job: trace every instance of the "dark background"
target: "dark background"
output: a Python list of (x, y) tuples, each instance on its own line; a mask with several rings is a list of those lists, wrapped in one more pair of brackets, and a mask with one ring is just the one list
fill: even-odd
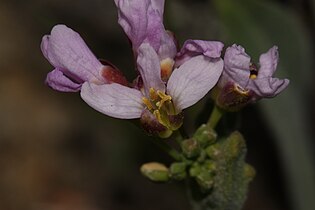
[[(183, 184), (152, 184), (140, 175), (139, 168), (143, 162), (159, 161), (167, 164), (171, 161), (167, 155), (160, 151), (149, 141), (144, 133), (130, 122), (111, 118), (98, 113), (83, 102), (78, 94), (62, 93), (51, 90), (44, 83), (45, 76), (52, 68), (42, 55), (39, 46), (43, 35), (49, 33), (54, 24), (63, 23), (80, 33), (94, 53), (99, 57), (109, 60), (121, 69), (131, 81), (135, 76), (131, 50), (125, 35), (117, 23), (117, 12), (112, 0), (75, 1), (71, 0), (6, 0), (0, 0), (0, 210), (131, 210), (190, 209)], [(225, 41), (226, 46), (235, 43), (242, 44), (257, 63), (259, 55), (274, 45), (279, 45), (280, 60), (277, 76), (289, 78), (291, 82), (289, 87), (283, 94), (272, 100), (263, 100), (257, 104), (246, 108), (240, 113), (227, 114), (219, 125), (241, 130), (247, 140), (248, 148), (247, 160), (257, 169), (257, 175), (250, 187), (249, 196), (244, 209), (267, 210), (311, 210), (315, 209), (314, 142), (314, 67), (315, 3), (310, 0), (250, 0), (167, 0), (165, 11), (165, 27), (174, 31), (181, 44), (188, 38)], [(207, 118), (211, 101), (206, 98), (186, 111), (186, 129), (192, 131)]]

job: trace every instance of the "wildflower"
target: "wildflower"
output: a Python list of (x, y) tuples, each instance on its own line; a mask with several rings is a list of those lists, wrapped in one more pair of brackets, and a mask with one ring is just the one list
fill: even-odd
[(103, 64), (95, 57), (78, 33), (64, 25), (56, 25), (52, 30), (50, 35), (45, 35), (42, 40), (41, 47), (42, 52), (46, 58), (46, 59), (56, 68), (47, 75), (46, 82), (49, 86), (56, 90), (66, 92), (76, 92), (80, 90), (82, 84), (86, 81), (97, 84), (106, 84), (114, 82), (127, 85), (127, 81), (120, 71), (117, 70), (113, 65), (107, 64)]
[(218, 83), (220, 89), (216, 99), (218, 106), (226, 110), (236, 111), (248, 104), (255, 102), (262, 98), (270, 98), (276, 96), (286, 88), (289, 83), (289, 79), (280, 79), (272, 77), (277, 67), (279, 57), (278, 52), (278, 48), (275, 46), (271, 48), (265, 53), (260, 56), (259, 61), (260, 68), (258, 69), (255, 64), (251, 62), (251, 58), (246, 54), (245, 49), (234, 44), (226, 49), (224, 60), (224, 69), (221, 77)]
[(143, 81), (143, 88), (139, 90), (135, 88), (131, 88), (114, 83), (112, 84), (97, 85), (92, 83), (84, 83), (81, 90), (81, 97), (93, 108), (109, 116), (124, 119), (130, 119), (139, 118), (146, 114), (152, 115), (163, 128), (161, 131), (167, 131), (167, 137), (182, 124), (171, 120), (180, 114), (182, 110), (193, 105), (206, 95), (209, 90), (216, 84), (223, 70), (223, 61), (219, 58), (214, 59), (203, 55), (198, 55), (191, 58), (177, 68), (175, 68), (167, 82), (164, 82), (161, 77), (161, 73), (159, 56), (151, 45), (147, 43), (143, 43), (138, 50), (137, 66)]

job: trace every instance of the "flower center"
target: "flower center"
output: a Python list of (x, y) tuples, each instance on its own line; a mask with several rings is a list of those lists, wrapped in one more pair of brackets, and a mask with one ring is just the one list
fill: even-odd
[(150, 88), (149, 93), (149, 98), (145, 97), (142, 98), (143, 103), (145, 104), (147, 108), (156, 118), (159, 122), (160, 123), (166, 127), (169, 128), (171, 127), (171, 124), (169, 120), (169, 115), (175, 115), (175, 109), (174, 105), (172, 101), (172, 97), (159, 90), (155, 90), (154, 88)]

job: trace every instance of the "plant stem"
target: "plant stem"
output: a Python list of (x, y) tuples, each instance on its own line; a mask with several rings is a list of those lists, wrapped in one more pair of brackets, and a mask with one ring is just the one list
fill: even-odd
[(223, 110), (222, 110), (218, 107), (215, 105), (213, 109), (211, 114), (207, 123), (208, 126), (214, 129), (221, 118), (223, 114)]
[(150, 138), (151, 141), (155, 144), (161, 149), (174, 159), (177, 161), (178, 161), (182, 160), (182, 156), (178, 151), (171, 147), (167, 144), (165, 142), (163, 139), (154, 138)]

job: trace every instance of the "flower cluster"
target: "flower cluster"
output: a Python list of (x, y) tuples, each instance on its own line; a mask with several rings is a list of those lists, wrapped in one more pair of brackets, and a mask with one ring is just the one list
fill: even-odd
[(146, 131), (152, 134), (158, 134), (163, 137), (167, 137), (182, 125), (182, 110), (195, 104), (202, 98), (217, 84), (220, 90), (216, 97), (217, 105), (228, 108), (249, 103), (263, 97), (272, 97), (282, 91), (288, 84), (288, 80), (279, 80), (271, 77), (276, 68), (278, 55), (276, 46), (261, 56), (260, 61), (261, 66), (259, 70), (251, 63), (249, 57), (240, 46), (233, 45), (227, 49), (223, 60), (220, 55), (224, 45), (220, 41), (187, 40), (179, 50), (177, 42), (172, 33), (164, 28), (163, 22), (164, 0), (114, 0), (118, 10), (118, 21), (131, 43), (136, 63), (136, 68), (139, 75), (135, 82), (129, 83), (119, 69), (108, 62), (102, 62), (92, 53), (78, 33), (64, 25), (56, 25), (52, 30), (50, 35), (45, 35), (42, 40), (41, 49), (48, 61), (54, 66), (54, 70), (47, 74), (46, 83), (53, 89), (66, 92), (80, 92), (83, 100), (92, 107), (100, 112), (112, 117), (123, 119), (132, 119), (139, 118)]

